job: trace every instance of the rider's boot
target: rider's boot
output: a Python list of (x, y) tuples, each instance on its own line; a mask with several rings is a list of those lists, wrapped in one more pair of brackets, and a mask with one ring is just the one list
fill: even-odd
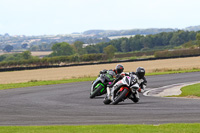
[(103, 102), (105, 104), (109, 104), (113, 101), (111, 101), (111, 96), (110, 89), (111, 88), (107, 87), (107, 94)]

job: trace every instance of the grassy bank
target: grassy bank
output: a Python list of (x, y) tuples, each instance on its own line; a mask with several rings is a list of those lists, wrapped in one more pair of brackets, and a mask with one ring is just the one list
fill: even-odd
[(198, 133), (200, 129), (200, 124), (164, 124), (160, 125), (97, 125), (77, 126), (1, 126), (0, 128), (0, 132), (3, 133), (14, 133), (12, 132), (19, 133), (103, 133), (101, 132), (108, 133), (112, 133), (110, 132), (117, 133), (162, 133)]
[(197, 84), (186, 86), (182, 88), (181, 89), (182, 93), (177, 97), (200, 97), (200, 83)]
[[(34, 86), (49, 85), (56, 84), (71, 83), (76, 82), (91, 81), (96, 79), (98, 77), (81, 77), (79, 78), (74, 78), (70, 79), (58, 80), (42, 81), (32, 80), (28, 82), (22, 83), (18, 83), (4, 84), (0, 84), (0, 90), (7, 89), (16, 88), (29, 87)], [(152, 73), (147, 73), (146, 76), (157, 75), (170, 74), (179, 73), (196, 72), (200, 71), (200, 69), (192, 69), (188, 70), (180, 69), (174, 70), (166, 69), (162, 70), (164, 69), (160, 70), (156, 70)]]

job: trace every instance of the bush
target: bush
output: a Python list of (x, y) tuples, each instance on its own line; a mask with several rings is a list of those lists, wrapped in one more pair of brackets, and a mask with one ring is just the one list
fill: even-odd
[(184, 49), (182, 50), (174, 50), (170, 51), (168, 50), (155, 52), (154, 55), (156, 58), (165, 57), (175, 57), (179, 56), (177, 57), (183, 56), (198, 55), (200, 54), (200, 49)]
[(102, 54), (87, 54), (80, 56), (80, 61), (94, 61), (103, 60), (104, 59), (104, 55)]

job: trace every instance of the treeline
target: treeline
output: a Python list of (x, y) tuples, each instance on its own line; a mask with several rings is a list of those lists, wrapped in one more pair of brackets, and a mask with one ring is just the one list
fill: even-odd
[[(94, 41), (94, 39), (88, 38), (85, 41), (85, 37), (84, 39), (80, 39), (72, 43), (70, 47), (73, 47), (73, 52), (71, 52), (71, 55), (76, 54), (76, 53), (80, 55), (86, 54), (99, 53), (104, 53), (104, 48), (110, 45), (114, 46), (116, 48), (116, 52), (127, 52), (138, 51), (159, 50), (173, 48), (177, 46), (179, 46), (187, 42), (196, 40), (196, 36), (198, 32), (191, 31), (187, 31), (179, 30), (180, 31), (168, 32), (163, 32), (158, 34), (146, 35), (136, 35), (129, 38), (123, 38), (112, 40), (110, 40), (107, 38), (98, 39)], [(40, 45), (35, 45), (31, 46), (28, 50), (33, 51), (38, 51), (52, 50), (54, 43), (48, 44), (44, 43)], [(99, 43), (95, 43), (93, 42), (98, 42), (99, 40)], [(91, 44), (89, 45), (84, 45), (86, 44)]]
[[(109, 38), (96, 39), (88, 38), (86, 39), (84, 38), (76, 40), (75, 42), (70, 45), (74, 48), (75, 48), (73, 53), (71, 54), (77, 54), (75, 53), (81, 54), (104, 53), (104, 48), (110, 45), (114, 46), (116, 48), (116, 52), (122, 52), (143, 51), (154, 50), (158, 49), (159, 50), (173, 48), (177, 46), (179, 46), (185, 43), (190, 41), (194, 41), (196, 39), (196, 35), (198, 32), (191, 31), (187, 31), (179, 30), (180, 31), (168, 32), (163, 32), (158, 34), (144, 35), (139, 34), (131, 37), (129, 38), (123, 38), (112, 40), (107, 39)], [(47, 44), (44, 43), (40, 45), (35, 45), (31, 46), (28, 50), (33, 51), (39, 51), (52, 50), (52, 48), (55, 43)], [(82, 44), (91, 44), (86, 46)], [(78, 46), (78, 50), (77, 52), (76, 46)], [(99, 42), (100, 43), (95, 43), (95, 42)], [(75, 43), (79, 43), (78, 45)]]
[(196, 34), (199, 32), (195, 32), (191, 31), (192, 32), (186, 31), (184, 31), (180, 30), (182, 31), (170, 32), (165, 32), (153, 35), (136, 35), (132, 37), (128, 38), (123, 38), (115, 40), (109, 41), (111, 42), (99, 43), (95, 45), (88, 46), (84, 49), (86, 49), (88, 53), (103, 53), (103, 49), (109, 45), (113, 45), (117, 50), (117, 52), (124, 52), (139, 51), (143, 51), (155, 49), (174, 48), (174, 47), (179, 46), (187, 42), (192, 40), (196, 40)]

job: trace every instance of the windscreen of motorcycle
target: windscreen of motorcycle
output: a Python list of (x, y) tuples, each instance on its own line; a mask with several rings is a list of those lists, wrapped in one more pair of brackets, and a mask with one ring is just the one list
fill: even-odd
[(127, 84), (125, 85), (129, 86), (131, 82), (130, 83), (131, 78), (129, 76), (125, 76), (122, 80), (123, 84)]
[(137, 79), (136, 78), (132, 76), (130, 80), (131, 84), (129, 85), (134, 85), (137, 81)]

